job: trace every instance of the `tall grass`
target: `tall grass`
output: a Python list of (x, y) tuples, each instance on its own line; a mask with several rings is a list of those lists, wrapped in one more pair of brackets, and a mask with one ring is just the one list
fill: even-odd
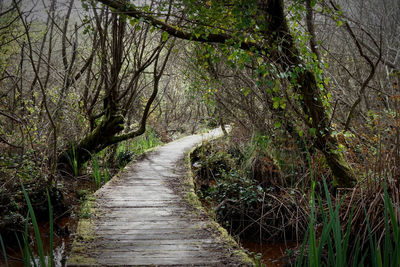
[[(41, 237), (37, 220), (29, 197), (22, 183), (21, 185), (24, 196), (26, 202), (28, 207), (28, 212), (25, 224), (25, 230), (22, 236), (23, 243), (21, 244), (20, 239), (16, 233), (16, 238), (20, 249), (23, 260), (25, 266), (39, 266), (44, 267), (48, 266), (52, 267), (54, 266), (53, 245), (54, 240), (53, 215), (53, 210), (50, 199), (50, 196), (48, 192), (47, 193), (49, 212), (50, 235), (49, 254), (46, 261), (45, 251)], [(29, 221), (32, 220), (32, 224), (36, 241), (37, 252), (39, 257), (40, 258), (36, 258), (33, 253), (33, 249), (30, 245), (29, 234)], [(2, 239), (0, 235), (0, 241), (6, 265), (8, 267), (8, 261), (6, 252), (4, 244)]]
[[(21, 184), (26, 203), (27, 203), (29, 212), (29, 215), (32, 221), (37, 246), (38, 250), (39, 258), (41, 265), (42, 266), (46, 266), (45, 262), (44, 249), (43, 244), (41, 239), (38, 225), (34, 211), (29, 197), (23, 185), (24, 184)], [(25, 241), (25, 245), (28, 241), (28, 237), (26, 235), (24, 239)], [(27, 235), (27, 233), (24, 234)]]
[(102, 168), (99, 163), (99, 157), (96, 155), (95, 154), (92, 158), (92, 174), (96, 187), (99, 188), (104, 184), (107, 183), (110, 178), (110, 173), (106, 162), (105, 164), (106, 165)]
[(131, 141), (128, 147), (130, 151), (137, 155), (144, 154), (142, 153), (149, 149), (159, 145), (162, 143), (155, 132), (156, 131), (150, 130), (143, 135)]
[(157, 146), (163, 143), (160, 140), (155, 131), (150, 129), (145, 134), (131, 140), (126, 141), (119, 143), (116, 152), (119, 167), (122, 168), (133, 159), (138, 156), (142, 154), (149, 149)]
[[(130, 161), (136, 156), (143, 154), (147, 150), (154, 147), (159, 145), (162, 143), (155, 132), (152, 130), (150, 130), (143, 135), (133, 139), (133, 140), (124, 141), (118, 144), (115, 154), (116, 154), (118, 167), (123, 168)], [(107, 160), (107, 153), (111, 153), (109, 150), (104, 150), (92, 156), (91, 164), (92, 170), (92, 176), (94, 181), (97, 188), (99, 188), (110, 179), (110, 172), (106, 162)]]
[(72, 167), (74, 177), (79, 175), (79, 169), (77, 156), (77, 152), (73, 143), (72, 145), (72, 154), (71, 156), (68, 152), (67, 157), (69, 162), (71, 167)]
[[(303, 243), (301, 252), (295, 266), (364, 266), (366, 265), (374, 267), (396, 267), (400, 266), (400, 228), (399, 223), (396, 218), (395, 211), (385, 186), (384, 189), (385, 221), (385, 230), (382, 242), (372, 231), (367, 218), (370, 247), (361, 251), (360, 240), (357, 236), (355, 240), (350, 240), (351, 233), (352, 211), (349, 217), (345, 228), (341, 227), (339, 210), (342, 204), (342, 200), (335, 206), (332, 201), (325, 180), (324, 181), (324, 188), (328, 211), (324, 211), (321, 198), (319, 196), (315, 197), (314, 187), (311, 192), (311, 199), (310, 203), (311, 209), (309, 227), (307, 231), (307, 238)], [(318, 239), (316, 233), (316, 226), (317, 216), (316, 211), (318, 207), (322, 218), (322, 229)], [(308, 247), (308, 253), (304, 252)], [(318, 199), (318, 206), (315, 200)], [(366, 210), (365, 214), (368, 219)]]
[(53, 267), (54, 265), (54, 257), (53, 253), (54, 247), (54, 228), (53, 209), (50, 198), (49, 192), (47, 190), (47, 196), (49, 212), (49, 232), (50, 236), (49, 241), (49, 251), (48, 266)]
[(110, 173), (106, 162), (104, 172), (104, 183), (107, 183), (109, 181), (110, 177)]
[(0, 235), (0, 242), (2, 250), (5, 263), (6, 267), (10, 266), (8, 264), (8, 260), (6, 251), (5, 247), (1, 234)]
[(99, 161), (96, 154), (92, 158), (92, 173), (95, 184), (97, 188), (101, 187), (102, 183), (102, 176), (99, 164)]

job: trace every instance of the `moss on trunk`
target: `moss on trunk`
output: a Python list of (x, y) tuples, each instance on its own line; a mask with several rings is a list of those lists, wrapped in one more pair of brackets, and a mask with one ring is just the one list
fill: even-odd
[[(332, 130), (330, 124), (329, 108), (323, 103), (321, 91), (317, 83), (314, 73), (307, 69), (298, 70), (298, 66), (306, 66), (305, 62), (301, 59), (299, 51), (295, 45), (292, 34), (290, 32), (284, 12), (284, 4), (282, 0), (273, 0), (265, 2), (260, 2), (259, 7), (263, 14), (263, 21), (265, 21), (267, 26), (264, 34), (266, 39), (271, 41), (270, 50), (266, 52), (271, 54), (277, 63), (281, 65), (283, 69), (294, 75), (294, 79), (292, 79), (293, 87), (301, 96), (301, 102), (302, 108), (307, 120), (311, 123), (309, 126), (315, 129), (316, 136), (316, 140), (315, 144), (316, 148), (322, 151), (335, 178), (334, 184), (339, 187), (352, 187), (356, 182), (356, 177), (352, 169), (345, 161), (342, 154), (339, 150), (338, 142), (331, 134)], [(281, 47), (281, 49), (276, 48)]]
[(92, 155), (99, 152), (108, 146), (109, 140), (119, 133), (124, 129), (124, 119), (122, 115), (118, 114), (112, 114), (103, 118), (99, 125), (89, 134), (81, 141), (76, 145), (69, 145), (63, 153), (59, 156), (58, 163), (59, 169), (70, 174), (74, 173), (73, 168), (72, 160), (76, 160), (78, 169), (86, 162), (90, 159)]

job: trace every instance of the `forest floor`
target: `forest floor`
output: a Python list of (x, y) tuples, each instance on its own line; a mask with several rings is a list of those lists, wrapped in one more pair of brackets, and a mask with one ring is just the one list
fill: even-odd
[(71, 254), (68, 260), (68, 266), (87, 265), (192, 265), (211, 266), (218, 265), (233, 266), (246, 265), (245, 261), (251, 263), (245, 254), (238, 248), (236, 243), (227, 237), (226, 233), (213, 222), (201, 208), (193, 205), (194, 193), (187, 175), (189, 171), (185, 164), (184, 157), (189, 150), (204, 140), (221, 135), (221, 130), (215, 130), (206, 134), (189, 136), (170, 143), (146, 154), (142, 159), (127, 165), (125, 169), (99, 190), (93, 196), (86, 205), (88, 209), (88, 216), (79, 221), (78, 228)]

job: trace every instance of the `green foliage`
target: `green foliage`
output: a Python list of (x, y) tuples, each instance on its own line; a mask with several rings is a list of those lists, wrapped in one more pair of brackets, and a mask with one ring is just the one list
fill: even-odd
[(29, 210), (26, 221), (25, 226), (25, 231), (23, 236), (24, 250), (22, 247), (17, 235), (17, 238), (23, 258), (25, 266), (30, 266), (32, 265), (37, 266), (35, 257), (33, 253), (32, 247), (30, 246), (28, 229), (29, 227), (29, 218), (31, 218), (32, 223), (35, 237), (36, 241), (36, 245), (39, 256), (38, 261), (41, 267), (50, 266), (50, 267), (54, 266), (53, 248), (54, 232), (53, 223), (54, 225), (53, 213), (53, 209), (51, 204), (50, 197), (49, 193), (47, 191), (47, 199), (49, 211), (49, 221), (50, 227), (49, 231), (50, 239), (50, 250), (48, 258), (48, 261), (46, 261), (45, 253), (43, 243), (41, 239), (39, 228), (35, 213), (30, 199), (22, 183), (21, 184), (22, 190)]
[(76, 176), (80, 175), (79, 174), (79, 172), (78, 157), (77, 152), (75, 148), (75, 144), (72, 144), (72, 155), (68, 153), (67, 156), (68, 161), (73, 171), (73, 175)]
[[(91, 164), (92, 172), (92, 176), (96, 186), (96, 188), (100, 188), (103, 184), (107, 183), (110, 178), (110, 172), (107, 165), (107, 161), (102, 165), (100, 165), (100, 161), (99, 154), (103, 154), (101, 153), (92, 156)], [(103, 159), (103, 161), (106, 161), (106, 159)]]
[(102, 184), (102, 175), (99, 164), (98, 160), (97, 155), (93, 155), (95, 156), (92, 156), (92, 175), (94, 179), (95, 184), (97, 188), (100, 188)]
[(21, 184), (24, 196), (28, 206), (29, 210), (29, 214), (32, 220), (34, 231), (38, 248), (39, 257), (41, 265), (41, 266), (45, 266), (45, 261), (43, 244), (41, 239), (38, 224), (36, 218), (31, 202), (27, 193), (23, 185), (24, 184)]
[[(14, 173), (3, 172), (3, 170), (0, 170), (0, 183), (2, 186), (0, 189), (0, 232), (8, 245), (13, 245), (16, 240), (14, 237), (14, 232), (23, 232), (24, 226), (26, 223), (26, 214), (30, 211), (21, 188), (21, 184), (22, 182), (29, 197), (32, 206), (35, 211), (36, 215), (42, 218), (49, 212), (49, 206), (45, 204), (47, 198), (48, 198), (46, 191), (47, 189), (54, 204), (55, 203), (55, 209), (61, 213), (62, 213), (68, 209), (64, 206), (64, 202), (61, 185), (54, 187), (54, 184), (49, 185), (48, 181), (44, 175), (32, 176), (36, 173), (34, 172), (30, 175), (22, 168), (15, 167), (15, 169), (12, 169)], [(16, 169), (22, 175), (17, 175)]]
[(2, 250), (4, 258), (4, 263), (5, 261), (6, 267), (10, 266), (8, 264), (8, 262), (7, 254), (4, 244), (3, 239), (0, 233), (0, 243)]
[[(232, 171), (228, 173), (222, 172), (221, 178), (217, 181), (215, 185), (211, 187), (202, 194), (205, 200), (210, 200), (218, 204), (223, 202), (225, 200), (229, 199), (230, 204), (234, 203), (235, 206), (240, 207), (241, 210), (245, 210), (251, 213), (251, 211), (258, 208), (258, 203), (262, 202), (263, 189), (248, 178), (240, 175), (236, 172)], [(231, 217), (239, 214), (239, 211), (231, 208), (227, 205), (224, 204), (218, 207), (217, 215), (222, 218), (226, 216)]]
[[(0, 18), (0, 74), (3, 74), (7, 67), (12, 64), (12, 56), (19, 52), (19, 46), (15, 36), (18, 36), (22, 30), (22, 26), (19, 20), (14, 19), (17, 15), (16, 9), (11, 11), (1, 15)], [(2, 3), (2, 11), (6, 10), (11, 7), (11, 5), (7, 7), (6, 4)]]
[[(396, 217), (395, 210), (385, 186), (384, 191), (384, 205), (385, 227), (383, 241), (378, 240), (376, 235), (372, 235), (372, 229), (368, 227), (370, 247), (365, 251), (361, 251), (360, 240), (350, 240), (351, 223), (353, 218), (351, 213), (348, 219), (346, 228), (342, 228), (339, 211), (341, 206), (342, 200), (335, 207), (331, 198), (325, 180), (324, 187), (326, 201), (328, 205), (328, 213), (324, 212), (321, 198), (317, 196), (319, 206), (317, 206), (315, 199), (314, 188), (311, 193), (311, 200), (310, 205), (311, 209), (310, 220), (308, 231), (308, 238), (304, 240), (301, 252), (295, 266), (364, 266), (368, 261), (370, 266), (399, 266), (400, 262), (400, 224)], [(322, 220), (322, 230), (318, 240), (315, 229), (317, 220), (316, 208), (319, 207)], [(305, 253), (305, 247), (308, 247), (308, 253)], [(368, 225), (369, 225), (367, 213), (365, 210)], [(349, 246), (352, 241), (352, 247)]]
[[(35, 155), (32, 150), (28, 150), (23, 155), (15, 154), (9, 155), (0, 153), (0, 165), (4, 167), (0, 172), (0, 174), (3, 173), (3, 175), (14, 176), (15, 173), (18, 178), (22, 179), (25, 181), (32, 181), (36, 179), (41, 176), (41, 171), (37, 165), (38, 165), (35, 159)], [(16, 168), (17, 172), (16, 173), (8, 171)]]
[(90, 218), (92, 210), (91, 211), (90, 201), (90, 197), (89, 195), (85, 195), (83, 199), (83, 201), (80, 208), (79, 214), (79, 218), (85, 219)]
[(127, 164), (136, 157), (142, 154), (147, 150), (162, 144), (160, 139), (154, 130), (148, 130), (145, 134), (131, 140), (126, 141), (119, 143), (117, 148), (116, 155), (117, 163), (119, 168), (123, 168)]

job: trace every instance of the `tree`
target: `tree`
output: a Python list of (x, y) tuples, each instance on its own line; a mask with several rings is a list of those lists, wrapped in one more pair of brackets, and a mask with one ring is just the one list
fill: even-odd
[(114, 13), (106, 6), (99, 7), (93, 2), (82, 2), (86, 12), (78, 13), (74, 8), (75, 0), (69, 0), (65, 6), (58, 4), (56, 0), (29, 3), (14, 0), (9, 7), (0, 6), (1, 19), (0, 24), (1, 37), (0, 42), (1, 56), (0, 79), (0, 122), (6, 126), (0, 128), (0, 140), (11, 150), (18, 150), (18, 154), (24, 155), (27, 147), (33, 153), (32, 157), (43, 167), (51, 166), (51, 174), (47, 177), (54, 177), (57, 168), (71, 173), (71, 158), (75, 156), (79, 167), (94, 154), (111, 145), (143, 134), (146, 129), (146, 122), (152, 111), (152, 105), (158, 96), (159, 87), (167, 84), (162, 78), (174, 46), (174, 39), (160, 33), (157, 29), (138, 20), (129, 19), (125, 16)]
[[(76, 144), (72, 144), (60, 155), (58, 163), (69, 171), (71, 158), (75, 155), (79, 167), (97, 153), (109, 146), (141, 135), (145, 132), (147, 119), (151, 110), (151, 106), (158, 94), (160, 81), (175, 43), (167, 37), (154, 33), (149, 25), (144, 25), (137, 21), (131, 21), (131, 25), (125, 16), (114, 13), (110, 14), (109, 10), (103, 7), (101, 15), (97, 13), (96, 7), (93, 3), (95, 38), (94, 43), (98, 44), (99, 74), (100, 79), (93, 89), (91, 101), (89, 99), (89, 92), (92, 86), (89, 72), (87, 80), (84, 102), (91, 126), (90, 132)], [(153, 87), (152, 92), (144, 106), (138, 127), (133, 130), (126, 130), (125, 118), (129, 116), (132, 109), (139, 108), (134, 106), (135, 100), (143, 89), (140, 84), (140, 79), (146, 79), (144, 71), (152, 67), (152, 74), (150, 83)], [(103, 97), (103, 106), (99, 107), (99, 96)], [(89, 69), (93, 70), (95, 67), (91, 65)], [(144, 86), (148, 86), (149, 82)]]
[[(335, 178), (336, 185), (340, 187), (352, 187), (356, 181), (356, 177), (350, 166), (344, 161), (341, 153), (338, 148), (338, 142), (332, 135), (332, 130), (329, 106), (324, 103), (323, 98), (315, 69), (305, 61), (297, 46), (288, 24), (283, 0), (255, 1), (168, 1), (169, 5), (162, 1), (169, 13), (152, 14), (146, 11), (146, 6), (138, 7), (125, 1), (107, 0), (98, 0), (104, 4), (126, 15), (143, 20), (175, 37), (188, 40), (207, 43), (218, 43), (224, 46), (228, 46), (245, 50), (253, 57), (264, 58), (266, 63), (263, 69), (267, 71), (271, 63), (279, 67), (281, 71), (289, 80), (295, 92), (299, 97), (299, 101), (302, 111), (306, 117), (306, 124), (315, 134), (315, 142), (314, 146), (324, 154), (327, 162)], [(165, 18), (175, 17), (174, 21), (166, 22)]]

